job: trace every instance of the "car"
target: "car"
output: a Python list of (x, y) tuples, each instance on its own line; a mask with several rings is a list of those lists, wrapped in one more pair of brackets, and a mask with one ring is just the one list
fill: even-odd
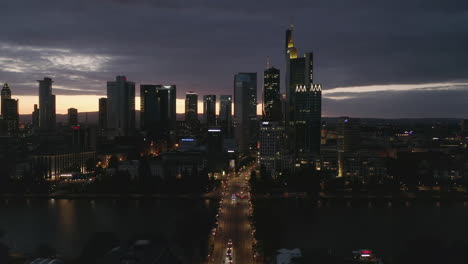
[(232, 247), (233, 244), (232, 239), (229, 239), (228, 242), (228, 246), (229, 248)]

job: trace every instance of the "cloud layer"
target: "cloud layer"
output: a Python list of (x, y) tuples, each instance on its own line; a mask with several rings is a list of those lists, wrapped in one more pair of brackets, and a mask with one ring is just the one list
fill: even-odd
[[(0, 28), (0, 80), (9, 82), (14, 95), (37, 95), (37, 80), (50, 75), (54, 80), (54, 92), (59, 95), (105, 95), (106, 81), (123, 74), (136, 83), (177, 84), (179, 98), (183, 98), (186, 91), (195, 90), (201, 95), (209, 93), (232, 94), (232, 80), (235, 73), (241, 71), (261, 72), (265, 69), (266, 56), (270, 56), (273, 65), (284, 70), (284, 31), (291, 22), (295, 24), (294, 38), (300, 52), (313, 51), (315, 55), (316, 82), (322, 83), (324, 88), (324, 114), (331, 115), (402, 117), (450, 116), (468, 116), (468, 107), (456, 108), (468, 94), (468, 30), (468, 2), (455, 0), (442, 1), (434, 0), (355, 1), (323, 0), (311, 1), (251, 0), (224, 1), (202, 0), (99, 0), (43, 0), (17, 0), (0, 2), (3, 24)], [(82, 110), (95, 110), (83, 105)], [(439, 108), (427, 107), (439, 104)]]

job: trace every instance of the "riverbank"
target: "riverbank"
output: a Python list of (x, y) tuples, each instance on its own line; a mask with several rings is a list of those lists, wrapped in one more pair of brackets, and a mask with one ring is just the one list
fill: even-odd
[[(351, 193), (330, 194), (320, 193), (318, 196), (305, 193), (284, 193), (280, 194), (254, 194), (253, 199), (300, 199), (317, 200), (318, 202), (335, 201), (385, 201), (389, 202), (394, 201), (433, 201), (448, 202), (452, 201), (457, 202), (468, 202), (468, 194), (462, 193), (449, 193), (439, 194), (417, 193), (386, 194), (384, 195)], [(138, 194), (134, 193), (124, 194), (109, 193), (97, 194), (68, 193), (36, 194), (19, 194), (15, 193), (5, 194), (0, 194), (0, 198), (7, 199), (86, 199), (90, 200), (99, 199), (154, 199), (158, 200), (183, 199), (199, 199), (220, 200), (220, 195), (214, 192), (206, 194)]]
[(82, 199), (88, 200), (101, 199), (154, 199), (158, 200), (183, 199), (205, 199), (216, 200), (220, 199), (219, 195), (210, 193), (211, 194), (201, 194), (203, 195), (195, 194), (167, 195), (163, 194), (102, 194), (86, 194), (64, 193), (55, 193), (51, 194), (0, 194), (0, 198), (7, 199), (77, 199), (75, 200)]

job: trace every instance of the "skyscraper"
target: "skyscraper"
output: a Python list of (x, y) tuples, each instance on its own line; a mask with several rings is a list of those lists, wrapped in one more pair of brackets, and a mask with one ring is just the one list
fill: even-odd
[(338, 120), (337, 133), (338, 131), (337, 146), (339, 152), (350, 152), (355, 151), (359, 148), (360, 142), (360, 119), (357, 118), (341, 117)]
[(249, 146), (256, 141), (257, 121), (256, 107), (257, 105), (257, 73), (237, 73), (234, 78), (234, 117), (235, 135), (239, 150), (241, 153), (246, 154), (249, 150)]
[(78, 124), (78, 110), (75, 108), (69, 108), (68, 111), (68, 125), (71, 126), (77, 126)]
[(216, 126), (216, 95), (206, 95), (203, 97), (203, 101), (204, 121), (207, 126)]
[(53, 82), (51, 78), (46, 77), (42, 80), (38, 80), (39, 84), (39, 126), (40, 130), (45, 131), (49, 131), (54, 130), (55, 126), (56, 118), (55, 95), (52, 94), (52, 84)]
[(107, 121), (108, 135), (111, 137), (131, 135), (135, 129), (135, 82), (129, 82), (125, 76), (117, 76), (115, 81), (107, 81)]
[(152, 133), (159, 136), (168, 135), (175, 131), (176, 121), (176, 85), (140, 85), (141, 106), (140, 110), (141, 118), (141, 130)]
[(187, 124), (192, 124), (197, 122), (198, 120), (198, 94), (192, 91), (190, 91), (186, 93), (185, 106), (185, 120)]
[(39, 126), (39, 110), (37, 104), (34, 104), (34, 109), (32, 113), (32, 125), (34, 129), (37, 129)]
[(284, 138), (285, 134), (284, 127), (280, 122), (270, 121), (263, 121), (260, 126), (259, 139), (259, 161), (272, 176), (276, 176), (287, 166), (282, 166), (286, 161)]
[[(4, 83), (3, 87), (1, 91), (1, 100), (7, 99), (11, 99), (11, 91), (9, 87), (8, 83)], [(2, 113), (3, 115), (3, 111), (2, 109)], [(2, 108), (3, 110), (3, 105)]]
[(263, 102), (263, 115), (264, 120), (273, 121), (281, 121), (282, 117), (281, 103), (280, 94), (280, 70), (273, 67), (268, 67), (264, 72)]
[(307, 53), (302, 57), (298, 57), (298, 52), (294, 45), (292, 34), (293, 26), (286, 31), (285, 55), (286, 57), (286, 98), (287, 96), (286, 122), (288, 133), (288, 144), (291, 148), (291, 154), (295, 155), (296, 164), (308, 164), (312, 163), (314, 158), (320, 153), (321, 123), (321, 85), (313, 84), (313, 53)]
[(99, 135), (104, 136), (107, 129), (107, 98), (100, 98), (99, 101), (99, 108), (98, 121)]
[(5, 125), (7, 134), (12, 135), (17, 132), (18, 128), (19, 119), (18, 108), (18, 99), (11, 99), (11, 91), (7, 83), (5, 83), (1, 91), (1, 112), (2, 120)]
[(220, 100), (219, 119), (220, 127), (222, 128), (223, 132), (226, 137), (231, 137), (232, 135), (232, 96), (230, 95), (220, 95)]

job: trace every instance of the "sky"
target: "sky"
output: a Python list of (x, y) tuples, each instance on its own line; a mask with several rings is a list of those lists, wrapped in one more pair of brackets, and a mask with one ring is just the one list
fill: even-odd
[(14, 98), (19, 98), (20, 114), (30, 114), (39, 94), (37, 81), (48, 75), (54, 79), (53, 91), (57, 96), (57, 113), (65, 113), (67, 108), (75, 107), (81, 112), (98, 110), (98, 98), (106, 96), (106, 81), (114, 80), (116, 75), (124, 75), (137, 84), (137, 96), (140, 84), (177, 84), (178, 112), (184, 112), (183, 99), (186, 91), (196, 91), (201, 99), (204, 94), (232, 94), (234, 74), (238, 72), (258, 72), (259, 98), (262, 85), (261, 77), (269, 55), (272, 65), (282, 70), (282, 88), (284, 92), (284, 35), (290, 24), (294, 24), (294, 40), (300, 54), (314, 52), (315, 82), (323, 84), (323, 116), (379, 117), (386, 118), (448, 117), (468, 118), (468, 1), (448, 0), (397, 0), (387, 1), (365, 0), (230, 0), (28, 0), (0, 1), (3, 22), (0, 28), (0, 82), (8, 82)]

